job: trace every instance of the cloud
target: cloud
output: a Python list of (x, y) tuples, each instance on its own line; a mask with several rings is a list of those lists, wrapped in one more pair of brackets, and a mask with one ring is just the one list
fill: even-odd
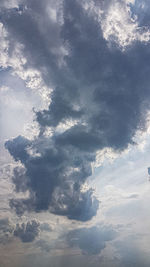
[(51, 232), (52, 231), (52, 227), (47, 223), (42, 223), (40, 226), (40, 230), (42, 231)]
[(34, 241), (34, 239), (38, 236), (39, 232), (39, 222), (35, 221), (37, 220), (33, 220), (30, 222), (19, 224), (17, 224), (15, 229), (14, 232), (14, 236), (20, 238), (21, 241), (27, 243), (25, 242), (30, 242)]
[[(3, 13), (1, 20), (8, 33), (8, 37), (13, 43), (17, 42), (23, 45), (22, 52), (26, 60), (26, 67), (38, 70), (47, 88), (53, 88), (51, 95), (51, 102), (48, 109), (35, 111), (36, 119), (41, 129), (39, 136), (31, 141), (24, 137), (20, 136), (6, 142), (5, 146), (16, 161), (20, 161), (24, 165), (23, 182), (19, 179), (13, 178), (17, 190), (22, 191), (28, 190), (30, 197), (26, 200), (18, 199), (9, 201), (16, 210), (17, 214), (22, 215), (25, 210), (38, 212), (48, 210), (55, 214), (66, 216), (70, 219), (85, 221), (95, 216), (100, 203), (95, 197), (91, 188), (84, 193), (81, 188), (85, 182), (92, 174), (91, 163), (95, 161), (97, 151), (106, 148), (111, 148), (119, 152), (127, 148), (129, 144), (134, 144), (133, 138), (138, 129), (145, 129), (146, 114), (149, 107), (149, 78), (149, 44), (137, 38), (123, 51), (120, 47), (118, 41), (109, 45), (105, 37), (102, 23), (95, 14), (84, 9), (82, 2), (70, 0), (66, 0), (62, 2), (44, 1), (25, 1), (19, 10), (13, 9)], [(66, 124), (69, 120), (77, 122), (63, 132), (59, 130), (60, 123)], [(108, 2), (102, 7), (109, 23), (110, 15), (108, 11), (110, 6)], [(53, 134), (49, 137), (44, 134), (49, 126)], [(30, 150), (36, 152), (31, 155)], [(112, 31), (111, 35), (115, 36)]]
[(5, 243), (11, 240), (9, 239), (13, 237), (17, 237), (23, 242), (33, 242), (39, 235), (40, 231), (48, 232), (52, 232), (52, 230), (51, 226), (47, 223), (41, 222), (36, 221), (38, 220), (33, 220), (25, 222), (14, 224), (8, 219), (10, 218), (4, 218), (0, 219), (0, 243)]
[(14, 226), (10, 221), (9, 218), (3, 218), (1, 219), (0, 220), (0, 243), (2, 243), (2, 244), (7, 242), (12, 235), (13, 234)]
[(32, 198), (26, 198), (28, 199), (22, 198), (18, 198), (20, 199), (11, 199), (9, 200), (9, 204), (11, 209), (15, 209), (15, 211), (18, 216), (22, 216), (23, 215), (25, 211), (31, 212), (34, 209), (33, 202)]
[[(84, 153), (79, 155), (74, 153), (71, 157), (72, 150), (66, 147), (57, 146), (46, 138), (38, 139), (35, 143), (36, 150), (39, 146), (39, 149), (35, 152), (40, 152), (40, 155), (36, 156), (30, 156), (27, 152), (27, 148), (29, 143), (24, 137), (17, 137), (15, 140), (6, 142), (6, 146), (17, 161), (19, 158), (22, 164), (23, 163), (26, 169), (26, 173), (20, 169), (14, 169), (14, 173), (13, 180), (16, 186), (16, 190), (23, 191), (29, 190), (30, 194), (30, 199), (14, 199), (10, 200), (10, 205), (15, 208), (18, 215), (22, 215), (25, 210), (29, 211), (33, 210), (38, 211), (50, 209), (51, 212), (61, 215), (65, 215), (69, 218), (84, 221), (88, 220), (96, 214), (99, 202), (93, 195), (93, 191), (90, 189), (85, 192), (81, 192), (81, 187), (87, 176), (91, 175), (91, 168), (90, 163), (93, 158), (89, 153)], [(39, 140), (42, 142), (42, 149), (44, 143), (47, 144), (47, 149), (42, 152)], [(34, 141), (32, 144), (34, 149)], [(19, 148), (17, 148), (19, 144)]]
[(0, 5), (0, 9), (1, 9), (8, 8), (6, 9), (13, 8), (18, 8), (18, 5), (20, 1), (18, 0), (1, 0)]
[(25, 138), (21, 136), (19, 136), (12, 141), (8, 141), (5, 143), (5, 147), (8, 148), (9, 146), (9, 151), (11, 155), (13, 155), (14, 158), (17, 162), (17, 160), (21, 160), (21, 162), (25, 161), (29, 156), (28, 155), (26, 149), (25, 151), (26, 147), (30, 144), (30, 141)]
[(150, 19), (149, 12), (150, 8), (149, 1), (147, 0), (138, 1), (140, 0), (136, 0), (132, 3), (130, 3), (131, 13), (131, 14), (133, 18), (136, 17), (138, 21), (138, 25), (141, 27), (149, 27), (150, 23)]
[(0, 231), (6, 232), (10, 232), (11, 233), (13, 228), (8, 218), (2, 218), (4, 219), (0, 219)]
[(141, 234), (141, 236), (135, 235), (134, 234), (132, 235), (127, 237), (122, 240), (119, 240), (113, 243), (116, 249), (117, 254), (116, 257), (117, 258), (119, 259), (119, 266), (128, 267), (133, 266), (142, 267), (140, 266), (148, 267), (150, 263), (149, 251), (148, 250), (146, 247), (143, 249), (139, 243), (143, 237)]
[(100, 21), (102, 26), (103, 34), (104, 38), (109, 42), (113, 42), (118, 44), (121, 48), (122, 49), (124, 49), (128, 46), (137, 41), (142, 42), (146, 42), (150, 41), (150, 33), (149, 28), (144, 25), (139, 24), (139, 19), (136, 11), (133, 16), (133, 6), (138, 4), (132, 4), (132, 0), (130, 1), (131, 0), (127, 1), (110, 1), (110, 5), (107, 8), (104, 13), (102, 13), (100, 17)]
[(111, 229), (111, 227), (103, 226), (94, 226), (90, 228), (81, 228), (70, 231), (67, 235), (66, 239), (69, 246), (74, 247), (79, 247), (81, 250), (83, 254), (87, 254), (92, 255), (100, 254), (101, 251), (106, 247), (106, 243), (109, 241), (113, 240), (116, 236), (116, 232)]
[(50, 252), (50, 251), (53, 247), (50, 245), (51, 244), (46, 241), (42, 239), (41, 239), (39, 240), (35, 243), (36, 247), (37, 247), (44, 251), (49, 252)]
[(12, 180), (15, 186), (16, 193), (17, 192), (23, 192), (27, 191), (28, 187), (27, 188), (27, 183), (26, 179), (27, 181), (25, 174), (25, 169), (20, 167), (21, 168), (17, 167), (15, 169), (14, 167), (13, 173), (14, 175), (12, 176)]

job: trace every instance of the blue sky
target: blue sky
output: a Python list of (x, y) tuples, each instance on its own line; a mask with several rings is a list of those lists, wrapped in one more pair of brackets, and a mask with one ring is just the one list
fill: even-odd
[(0, 265), (8, 267), (32, 266), (43, 267), (79, 266), (122, 267), (150, 267), (149, 245), (150, 239), (150, 206), (150, 186), (148, 169), (150, 165), (150, 142), (149, 138), (150, 130), (150, 91), (149, 87), (150, 81), (150, 32), (149, 1), (121, 0), (102, 1), (92, 0), (85, 1), (71, 0), (46, 0), (42, 1), (36, 0), (5, 0), (0, 3), (0, 184), (0, 256)]

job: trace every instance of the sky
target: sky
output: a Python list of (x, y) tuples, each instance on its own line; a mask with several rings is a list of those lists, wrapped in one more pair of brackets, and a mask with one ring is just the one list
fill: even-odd
[(0, 0), (0, 189), (0, 267), (63, 267), (67, 266), (108, 267), (150, 267), (150, 148), (150, 48), (150, 5), (149, 0), (5, 0)]

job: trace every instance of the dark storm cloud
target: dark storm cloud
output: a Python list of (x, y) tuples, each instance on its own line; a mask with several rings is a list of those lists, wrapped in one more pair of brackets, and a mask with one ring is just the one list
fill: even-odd
[(26, 148), (30, 145), (30, 141), (25, 138), (21, 136), (16, 137), (18, 138), (13, 139), (13, 141), (8, 141), (5, 143), (5, 147), (8, 149), (9, 149), (10, 154), (14, 156), (13, 157), (16, 161), (21, 160), (21, 162), (23, 162), (28, 159), (29, 156), (26, 150)]
[(22, 242), (31, 242), (38, 236), (40, 229), (40, 223), (35, 220), (33, 220), (30, 222), (13, 225), (8, 218), (2, 218), (4, 219), (0, 219), (0, 243), (4, 243), (14, 236), (20, 238)]
[(40, 224), (35, 220), (33, 220), (30, 222), (19, 224), (17, 224), (15, 229), (14, 232), (14, 236), (15, 236), (21, 239), (22, 242), (30, 242), (34, 241), (34, 239), (38, 236), (39, 232), (39, 226)]
[[(11, 207), (15, 207), (17, 214), (22, 215), (25, 210), (34, 210), (38, 212), (44, 210), (49, 210), (55, 214), (64, 215), (71, 219), (85, 221), (90, 219), (95, 215), (99, 205), (98, 200), (93, 196), (91, 188), (86, 193), (81, 190), (83, 184), (91, 174), (91, 164), (95, 159), (95, 154), (97, 150), (110, 147), (119, 151), (125, 149), (129, 144), (133, 144), (133, 138), (137, 130), (145, 128), (145, 119), (149, 104), (150, 92), (149, 88), (150, 78), (150, 54), (149, 44), (140, 43), (136, 41), (122, 52), (115, 42), (110, 49), (104, 39), (100, 23), (96, 15), (84, 10), (79, 0), (65, 0), (63, 2), (43, 1), (24, 1), (22, 8), (22, 13), (15, 9), (2, 13), (1, 19), (8, 32), (10, 40), (24, 44), (23, 52), (27, 59), (26, 67), (36, 67), (40, 72), (46, 84), (53, 87), (52, 100), (48, 110), (36, 111), (36, 117), (43, 134), (47, 126), (52, 127), (53, 136), (48, 138), (41, 135), (32, 141), (19, 137), (6, 142), (6, 147), (15, 160), (20, 160), (26, 169), (22, 179), (15, 170), (13, 180), (16, 186), (16, 191), (22, 191), (29, 190), (30, 198), (26, 200), (10, 200)], [(76, 124), (62, 133), (58, 132), (57, 127), (61, 121), (65, 123), (68, 119), (76, 120)], [(48, 6), (56, 9), (56, 21), (47, 14)], [(27, 152), (33, 148), (38, 154), (32, 155)], [(108, 3), (99, 2), (106, 11), (108, 5)], [(61, 55), (62, 47), (67, 49), (66, 56)]]
[[(93, 191), (90, 189), (84, 193), (80, 189), (87, 177), (91, 175), (91, 166), (90, 164), (94, 159), (93, 155), (88, 153), (79, 153), (70, 147), (64, 146), (66, 147), (57, 146), (55, 142), (51, 142), (46, 138), (42, 138), (41, 142), (47, 145), (47, 149), (42, 152), (40, 142), (39, 145), (35, 139), (31, 146), (36, 146), (37, 152), (41, 152), (41, 154), (40, 156), (24, 156), (26, 150), (22, 144), (23, 154), (20, 153), (20, 159), (26, 169), (26, 173), (23, 175), (25, 182), (18, 178), (22, 172), (22, 170), (14, 169), (14, 174), (13, 179), (16, 185), (16, 189), (24, 191), (28, 189), (30, 193), (30, 199), (14, 199), (10, 200), (10, 206), (15, 208), (17, 214), (22, 215), (26, 209), (30, 211), (34, 209), (37, 212), (50, 209), (50, 211), (56, 214), (67, 216), (69, 218), (84, 221), (88, 220), (95, 215), (99, 204), (98, 200), (92, 195)], [(15, 140), (6, 142), (6, 146), (12, 156), (13, 154), (13, 144), (15, 144)], [(38, 138), (38, 142), (39, 142), (40, 138)]]
[[(80, 118), (82, 114), (82, 112), (83, 111), (79, 110), (80, 111), (73, 109), (72, 104), (66, 101), (64, 96), (60, 96), (61, 92), (57, 92), (52, 94), (52, 102), (49, 108), (49, 110), (44, 110), (41, 112), (37, 112), (37, 120), (41, 126), (56, 126), (60, 123), (58, 122), (64, 121), (69, 118), (76, 119)], [(59, 95), (56, 95), (57, 94)]]
[(25, 174), (25, 169), (23, 168), (16, 167), (15, 169), (14, 167), (13, 173), (12, 180), (15, 186), (16, 193), (17, 192), (23, 192), (27, 191), (28, 187), (27, 182), (27, 178)]
[(66, 239), (70, 247), (79, 247), (82, 251), (82, 253), (87, 254), (99, 254), (106, 246), (106, 242), (109, 241), (113, 240), (116, 236), (116, 232), (112, 230), (112, 229), (108, 227), (104, 227), (94, 226), (95, 227), (87, 228), (82, 228), (70, 231), (67, 235)]
[(15, 211), (18, 216), (22, 216), (23, 215), (25, 211), (27, 211), (32, 212), (30, 211), (34, 210), (34, 208), (32, 196), (30, 198), (26, 199), (22, 198), (16, 199), (11, 199), (9, 200), (9, 204), (11, 209), (15, 209)]
[[(99, 206), (99, 202), (93, 195), (92, 197), (93, 190), (91, 189), (85, 192), (81, 192), (80, 189), (79, 185), (76, 183), (73, 188), (74, 189), (70, 189), (67, 185), (67, 190), (63, 188), (63, 193), (61, 188), (58, 192), (55, 199), (55, 194), (52, 203), (52, 212), (59, 215), (64, 215), (71, 219), (83, 221), (87, 221), (91, 219), (92, 217), (96, 215)], [(62, 193), (63, 195), (60, 199), (58, 193)], [(77, 190), (76, 188), (76, 184), (78, 188)]]

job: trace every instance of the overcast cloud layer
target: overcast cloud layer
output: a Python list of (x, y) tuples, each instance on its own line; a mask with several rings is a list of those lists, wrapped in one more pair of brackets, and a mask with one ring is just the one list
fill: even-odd
[[(9, 1), (0, 1), (0, 109), (1, 113), (0, 122), (2, 129), (1, 135), (2, 159), (2, 183), (4, 190), (8, 185), (12, 187), (7, 198), (9, 210), (14, 217), (12, 224), (5, 216), (0, 222), (0, 229), (2, 236), (2, 243), (22, 242), (24, 246), (28, 243), (34, 244), (34, 248), (49, 253), (62, 249), (80, 251), (81, 261), (83, 255), (100, 257), (103, 266), (130, 266), (125, 260), (115, 262), (116, 252), (123, 254), (119, 245), (122, 240), (117, 231), (121, 226), (113, 228), (108, 221), (105, 226), (93, 224), (103, 209), (101, 202), (100, 188), (92, 181), (94, 174), (94, 166), (104, 164), (105, 151), (110, 152), (110, 157), (120, 158), (141, 143), (139, 135), (144, 136), (148, 130), (150, 103), (150, 10), (149, 1), (115, 0), (108, 1), (60, 0), (19, 0)], [(57, 227), (42, 219), (55, 216), (59, 220), (70, 225), (66, 233), (65, 226)], [(124, 197), (127, 201), (139, 199), (139, 193), (127, 192)], [(105, 257), (113, 253), (112, 262), (105, 265)], [(52, 236), (52, 243), (45, 237), (45, 232)], [(114, 185), (110, 188), (111, 194), (114, 190)], [(43, 222), (39, 222), (35, 217), (41, 218)], [(145, 261), (140, 267), (147, 266)], [(92, 189), (92, 182), (97, 190)], [(3, 206), (3, 211), (8, 216), (7, 212)], [(93, 266), (97, 266), (98, 262), (94, 262)], [(113, 213), (110, 208), (108, 215)], [(55, 241), (58, 237), (60, 244)], [(101, 199), (105, 199), (104, 193)], [(9, 167), (5, 162), (9, 162)], [(88, 224), (83, 226), (83, 222)], [(6, 230), (4, 226), (6, 221)]]

